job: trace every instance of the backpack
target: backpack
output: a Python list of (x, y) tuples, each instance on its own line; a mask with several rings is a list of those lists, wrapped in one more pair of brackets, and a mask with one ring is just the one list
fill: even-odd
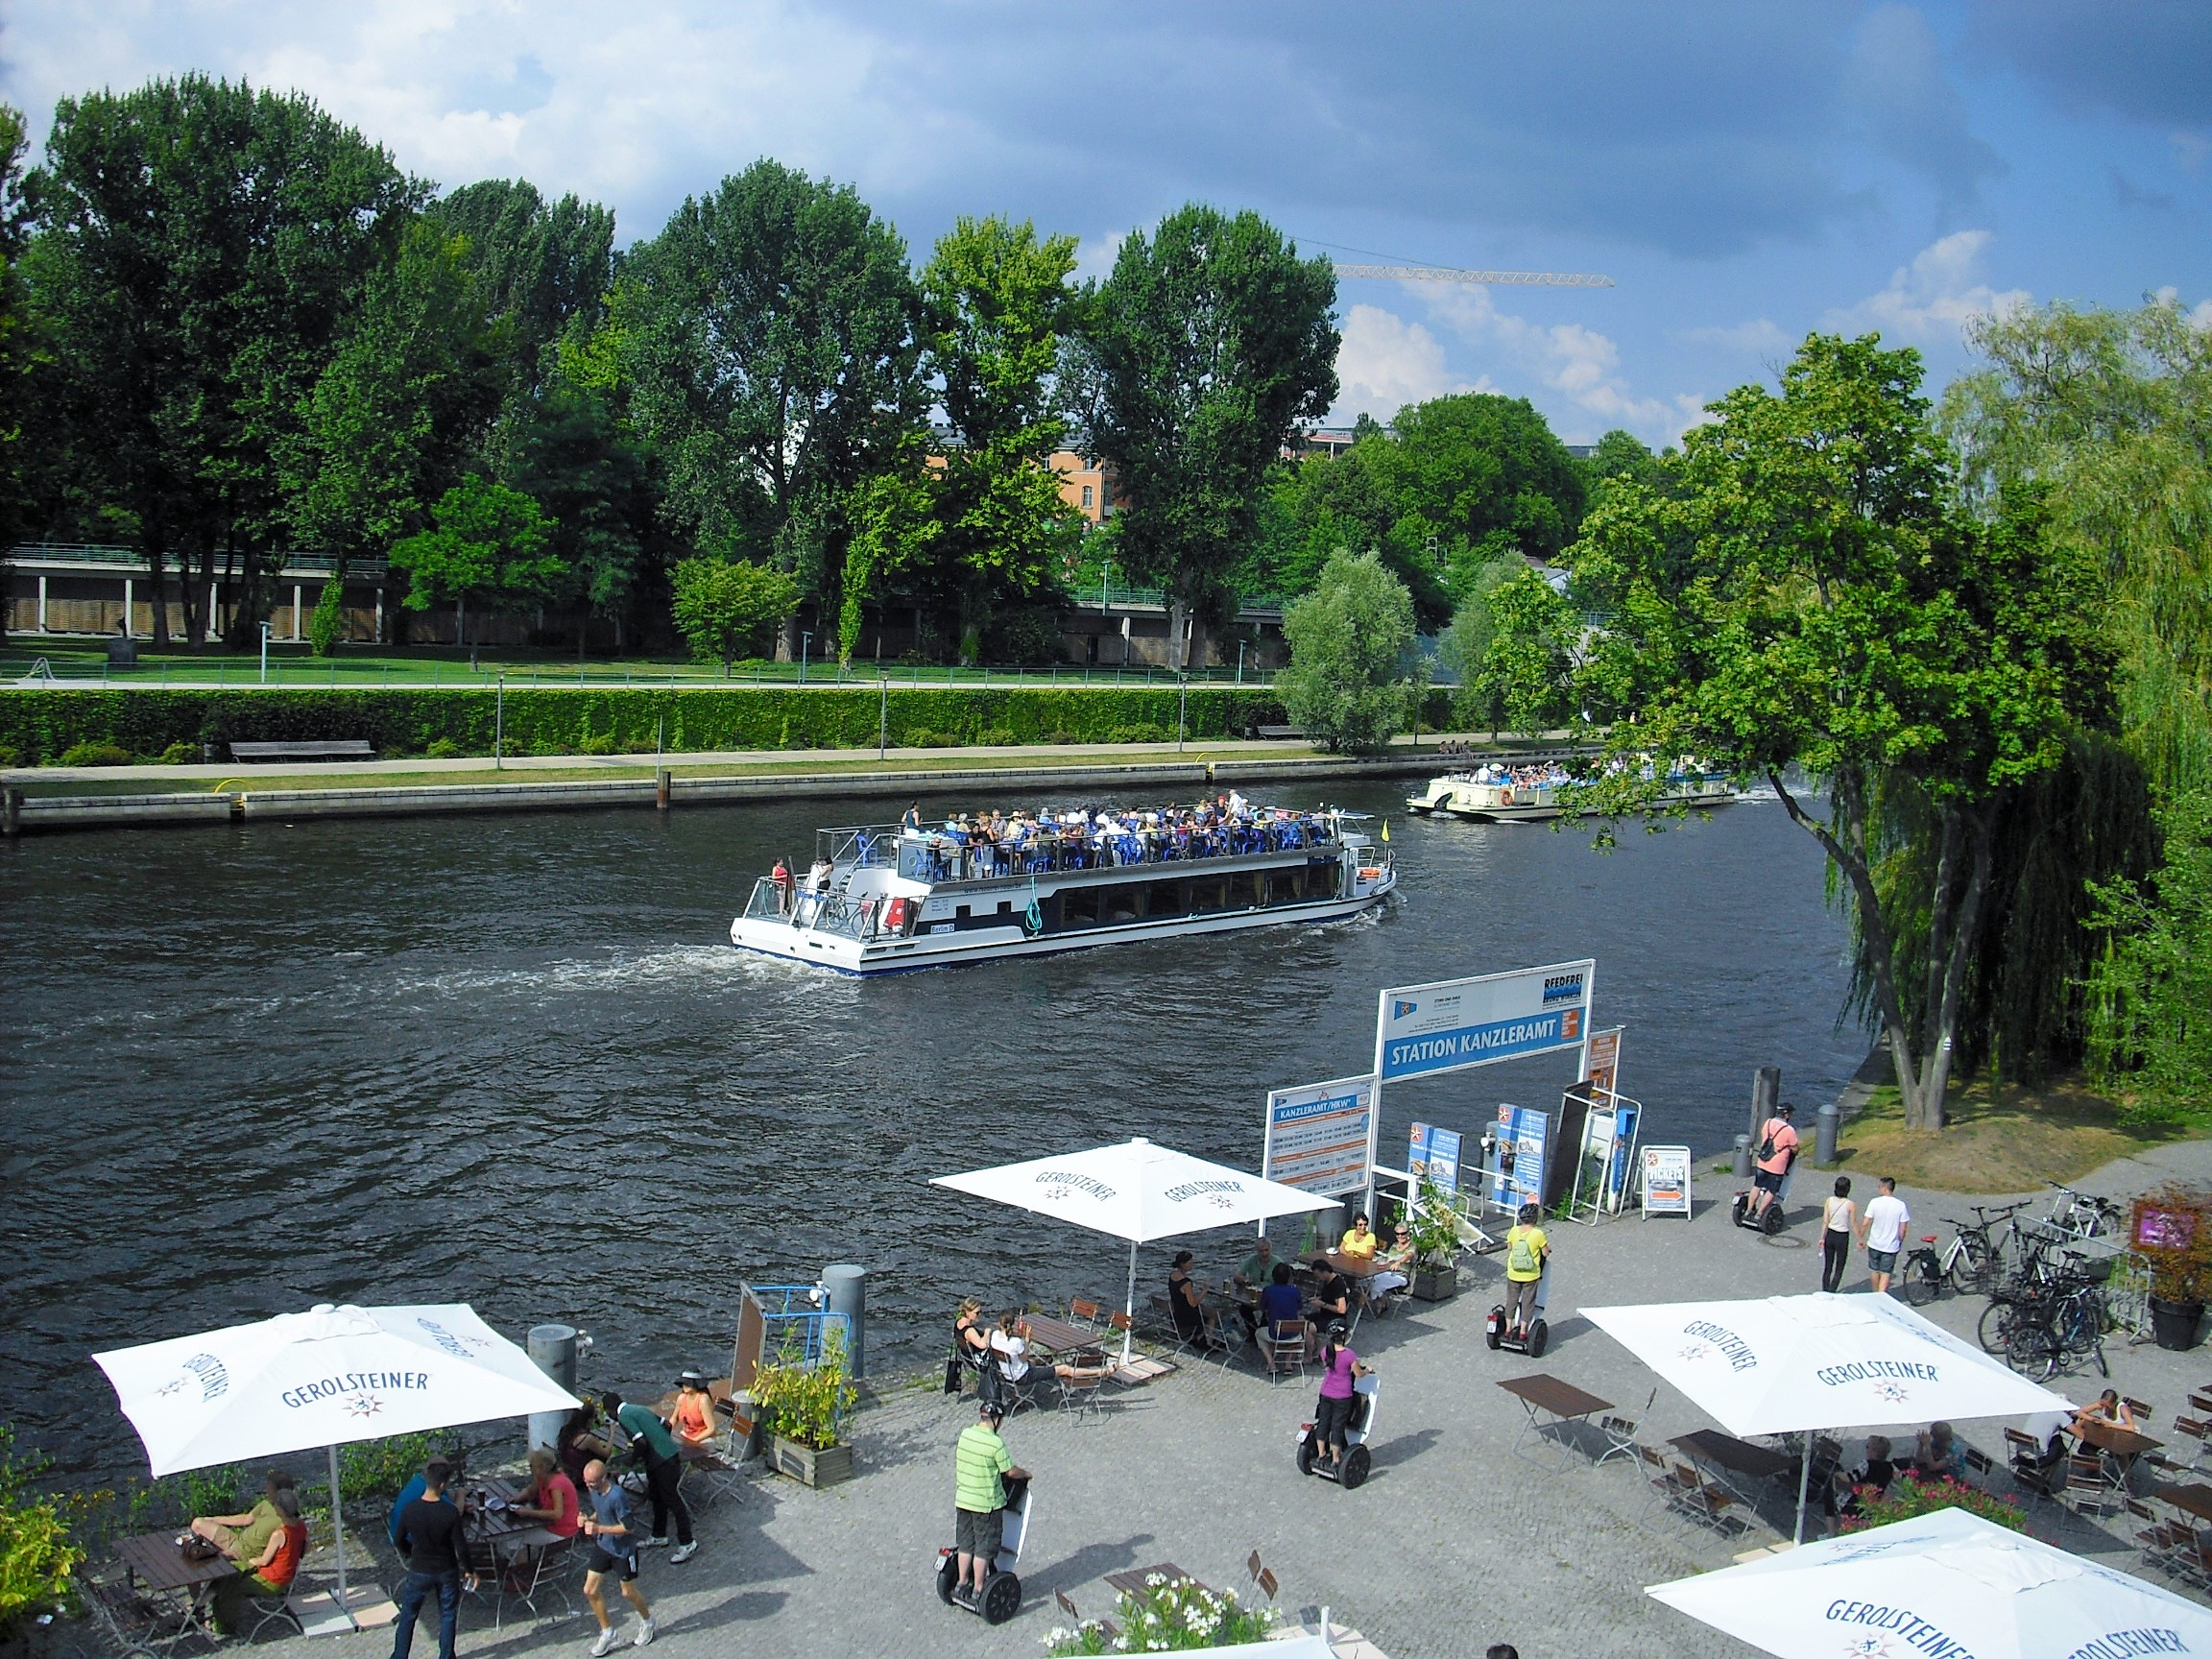
[(1759, 1145), (1756, 1156), (1761, 1161), (1770, 1159), (1774, 1154), (1774, 1141), (1771, 1132), (1764, 1136)]
[(1538, 1271), (1540, 1267), (1535, 1252), (1530, 1243), (1530, 1229), (1518, 1226), (1509, 1234), (1507, 1267), (1512, 1273), (1529, 1273)]

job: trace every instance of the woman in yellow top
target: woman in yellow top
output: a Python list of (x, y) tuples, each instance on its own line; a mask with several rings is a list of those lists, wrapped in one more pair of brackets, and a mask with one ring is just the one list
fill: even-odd
[(1370, 1229), (1368, 1216), (1362, 1213), (1355, 1215), (1351, 1229), (1340, 1238), (1337, 1247), (1338, 1254), (1361, 1262), (1372, 1261), (1379, 1247), (1379, 1238)]

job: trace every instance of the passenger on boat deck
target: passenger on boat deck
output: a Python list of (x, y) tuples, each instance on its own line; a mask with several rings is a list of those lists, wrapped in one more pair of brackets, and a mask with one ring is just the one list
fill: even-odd
[(777, 893), (777, 900), (780, 913), (788, 914), (791, 908), (794, 882), (791, 870), (782, 858), (779, 856), (772, 871), (770, 879)]
[(811, 868), (807, 881), (807, 891), (818, 894), (826, 894), (830, 891), (834, 870), (832, 862), (827, 856), (817, 859)]
[(900, 825), (902, 831), (920, 832), (922, 824), (918, 802), (910, 804), (902, 817)]

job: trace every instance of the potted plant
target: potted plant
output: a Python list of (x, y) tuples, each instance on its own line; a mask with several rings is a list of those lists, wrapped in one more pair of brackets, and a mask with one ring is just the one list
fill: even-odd
[(769, 1438), (774, 1469), (814, 1487), (830, 1486), (853, 1477), (852, 1450), (840, 1437), (842, 1420), (857, 1401), (857, 1390), (848, 1378), (843, 1334), (827, 1331), (818, 1361), (809, 1366), (789, 1348), (757, 1370), (751, 1391)]
[(1406, 1217), (1416, 1256), (1409, 1290), (1415, 1298), (1434, 1302), (1449, 1299), (1456, 1294), (1456, 1262), (1458, 1251), (1458, 1220), (1444, 1190), (1427, 1179), (1420, 1184), (1419, 1200)]
[(2151, 1276), (2149, 1304), (2156, 1340), (2160, 1348), (2182, 1352), (2196, 1345), (2212, 1280), (2212, 1192), (2200, 1188), (2173, 1185), (2135, 1199), (2130, 1217), (2129, 1247), (2148, 1263)]

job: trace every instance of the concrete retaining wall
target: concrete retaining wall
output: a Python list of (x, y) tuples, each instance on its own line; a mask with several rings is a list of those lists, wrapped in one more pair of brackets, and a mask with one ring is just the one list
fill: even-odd
[(234, 805), (231, 796), (202, 793), (169, 793), (161, 794), (24, 798), (17, 808), (21, 831), (26, 833), (120, 827), (227, 823), (231, 817)]

